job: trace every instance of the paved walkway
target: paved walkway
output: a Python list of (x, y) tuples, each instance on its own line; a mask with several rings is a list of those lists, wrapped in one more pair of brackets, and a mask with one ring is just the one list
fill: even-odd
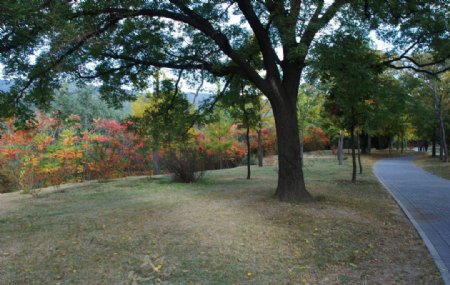
[(424, 241), (433, 257), (439, 269), (446, 284), (450, 285), (450, 181), (433, 175), (416, 166), (412, 161), (415, 157), (411, 156), (380, 160), (374, 166), (374, 171), (379, 180), (381, 181), (404, 211), (415, 227)]

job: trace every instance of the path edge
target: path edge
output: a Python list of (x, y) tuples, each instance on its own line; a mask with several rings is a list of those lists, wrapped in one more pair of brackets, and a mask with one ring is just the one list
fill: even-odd
[(413, 225), (415, 229), (424, 242), (429, 251), (433, 258), (436, 265), (440, 272), (445, 285), (450, 285), (450, 273), (446, 267), (442, 259), (426, 234), (422, 229), (418, 223), (403, 204), (394, 194), (381, 179), (378, 175), (375, 167), (381, 162), (386, 159), (383, 159), (376, 162), (372, 167), (373, 173), (377, 179), (387, 191), (394, 200), (400, 207), (400, 208), (408, 218)]

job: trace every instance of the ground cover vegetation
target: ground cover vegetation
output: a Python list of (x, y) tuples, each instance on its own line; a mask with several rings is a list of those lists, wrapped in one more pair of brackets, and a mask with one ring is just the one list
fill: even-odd
[[(279, 169), (276, 197), (284, 201), (307, 201), (312, 199), (305, 187), (301, 163), (301, 145), (299, 139), (297, 111), (299, 86), (305, 70), (315, 60), (311, 52), (326, 35), (334, 35), (336, 31), (356, 27), (366, 35), (374, 33), (393, 48), (379, 56), (376, 65), (380, 70), (387, 67), (399, 70), (410, 70), (434, 76), (448, 69), (446, 63), (449, 53), (447, 1), (367, 1), (337, 0), (330, 3), (322, 0), (294, 1), (160, 1), (134, 0), (115, 2), (93, 0), (85, 1), (36, 1), (26, 3), (1, 1), (1, 40), (0, 51), (5, 74), (14, 80), (12, 87), (0, 97), (2, 117), (15, 115), (22, 124), (33, 113), (29, 106), (48, 107), (54, 88), (63, 79), (98, 82), (103, 98), (115, 105), (134, 96), (130, 89), (145, 90), (150, 76), (159, 68), (174, 69), (176, 74), (191, 81), (198, 79), (216, 82), (220, 76), (225, 83), (237, 78), (245, 80), (265, 96), (270, 102), (275, 120)], [(223, 84), (225, 90), (231, 84)], [(428, 56), (419, 58), (425, 52)]]
[(387, 152), (383, 155), (363, 156), (363, 164), (367, 169), (356, 184), (345, 178), (351, 170), (351, 164), (337, 165), (333, 155), (305, 155), (306, 185), (318, 202), (307, 204), (274, 203), (272, 196), (278, 180), (275, 165), (253, 166), (251, 180), (245, 180), (245, 167), (207, 172), (200, 182), (191, 184), (173, 183), (167, 178), (141, 178), (73, 185), (61, 193), (52, 188), (43, 191), (38, 199), (16, 193), (0, 195), (0, 284), (88, 284), (92, 283), (117, 284), (371, 284), (441, 284), (439, 274), (419, 237), (394, 202), (372, 174), (370, 167), (377, 158), (390, 156)]
[(418, 166), (429, 172), (433, 174), (449, 180), (450, 180), (450, 165), (447, 163), (437, 163), (437, 157), (427, 156), (423, 156), (413, 161), (418, 165)]

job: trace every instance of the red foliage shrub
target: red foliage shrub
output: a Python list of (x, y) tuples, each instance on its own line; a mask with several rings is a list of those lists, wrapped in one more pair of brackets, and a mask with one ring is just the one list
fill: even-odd
[(304, 141), (304, 150), (306, 151), (310, 151), (323, 150), (329, 147), (330, 145), (330, 141), (328, 137), (322, 129), (317, 127), (312, 127), (307, 133), (305, 136)]

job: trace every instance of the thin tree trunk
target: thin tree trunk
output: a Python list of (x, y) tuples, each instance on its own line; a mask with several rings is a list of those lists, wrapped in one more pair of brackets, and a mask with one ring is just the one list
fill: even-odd
[(370, 154), (371, 154), (371, 142), (372, 140), (370, 135), (368, 135), (367, 147), (368, 149), (367, 153)]
[(391, 154), (392, 146), (392, 138), (390, 135), (388, 141), (389, 154)]
[(400, 135), (397, 135), (397, 142), (395, 146), (396, 148), (397, 153), (399, 151), (400, 139)]
[(401, 153), (405, 152), (404, 151), (404, 138), (403, 131), (400, 136), (400, 143)]
[[(153, 149), (153, 175), (159, 175), (160, 171), (159, 166), (159, 146), (157, 145), (155, 145)], [(159, 67), (156, 71), (155, 76), (155, 93), (157, 97), (159, 96), (160, 92), (160, 71)]]
[(357, 149), (358, 149), (357, 153), (359, 168), (359, 173), (362, 174), (363, 172), (361, 160), (360, 147), (360, 137), (358, 134), (357, 139)]
[(356, 160), (355, 145), (355, 141), (354, 128), (352, 125), (350, 132), (351, 130), (351, 141), (350, 143), (352, 151), (352, 182), (356, 182), (356, 175), (357, 171)]
[(434, 138), (432, 141), (432, 157), (436, 157), (436, 141)]
[(263, 167), (263, 157), (262, 140), (262, 131), (260, 128), (257, 133), (258, 133), (258, 165), (259, 167)]
[(449, 161), (448, 156), (448, 149), (446, 139), (445, 127), (444, 122), (442, 118), (442, 116), (440, 113), (439, 121), (440, 131), (442, 140), (442, 144), (441, 147), (443, 150), (443, 160), (444, 162), (448, 162)]
[(274, 114), (277, 133), (278, 157), (278, 183), (275, 195), (280, 201), (313, 201), (312, 197), (306, 189), (300, 158), (300, 151), (299, 132), (296, 107), (296, 103), (293, 99), (294, 102), (271, 102)]
[(434, 92), (433, 96), (435, 111), (438, 123), (440, 139), (440, 159), (445, 162), (448, 162), (448, 150), (446, 140), (445, 128), (444, 121), (442, 117), (442, 97), (439, 96), (436, 83), (435, 81), (432, 87)]
[(155, 147), (153, 150), (153, 175), (158, 175), (160, 174), (159, 163), (159, 147)]
[(247, 150), (247, 179), (250, 179), (251, 175), (251, 161), (250, 144), (250, 135), (249, 137), (250, 129), (248, 125), (246, 131)]
[(337, 156), (338, 160), (338, 164), (341, 165), (343, 164), (343, 133), (344, 132), (340, 131), (339, 136), (338, 147)]

